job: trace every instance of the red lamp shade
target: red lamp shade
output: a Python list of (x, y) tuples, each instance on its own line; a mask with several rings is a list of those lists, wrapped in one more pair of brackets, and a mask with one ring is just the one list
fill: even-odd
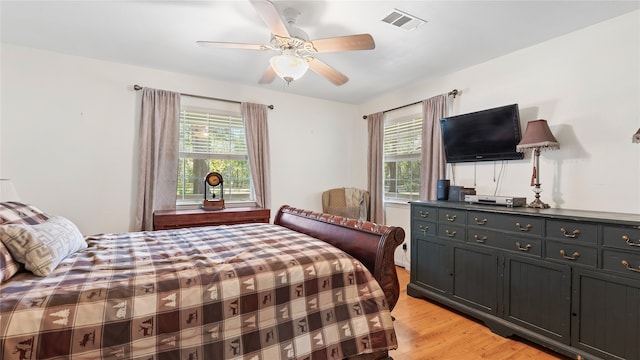
[(523, 152), (528, 149), (559, 149), (560, 145), (552, 133), (546, 120), (540, 119), (541, 120), (528, 121), (524, 135), (515, 149), (519, 152)]

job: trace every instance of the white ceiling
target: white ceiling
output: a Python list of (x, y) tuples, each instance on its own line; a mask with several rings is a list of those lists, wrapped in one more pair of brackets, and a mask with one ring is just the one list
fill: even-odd
[[(302, 13), (296, 25), (308, 33), (311, 40), (352, 34), (369, 33), (375, 38), (375, 50), (317, 54), (318, 58), (348, 76), (350, 81), (339, 88), (311, 71), (288, 87), (279, 79), (268, 85), (259, 85), (258, 81), (274, 52), (236, 49), (215, 49), (196, 45), (197, 40), (222, 41), (267, 44), (270, 38), (270, 32), (247, 0), (223, 1), (54, 1), (0, 1), (1, 41), (41, 49), (188, 74), (347, 103), (357, 104), (416, 81), (441, 76), (640, 8), (638, 1), (383, 1), (347, 0), (303, 1), (275, 0), (274, 4), (280, 11), (292, 6)], [(390, 26), (380, 20), (395, 8), (424, 19), (427, 23), (410, 32)]]

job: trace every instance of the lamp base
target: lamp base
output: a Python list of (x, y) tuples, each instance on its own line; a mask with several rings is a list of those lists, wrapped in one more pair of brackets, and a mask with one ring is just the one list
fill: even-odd
[(544, 208), (549, 208), (551, 207), (547, 204), (543, 202), (538, 198), (535, 199), (535, 200), (530, 203), (526, 205), (526, 207), (531, 208), (539, 208), (546, 209)]
[[(538, 208), (543, 209), (550, 208), (550, 206), (540, 200), (540, 194), (542, 191), (540, 184), (537, 179), (537, 172), (536, 175), (536, 182), (535, 182), (533, 191), (535, 194), (535, 200), (534, 200), (525, 207), (534, 208)], [(537, 165), (536, 168), (537, 170)]]

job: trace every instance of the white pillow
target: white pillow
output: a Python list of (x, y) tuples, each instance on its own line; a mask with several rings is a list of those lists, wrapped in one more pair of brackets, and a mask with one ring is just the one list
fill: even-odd
[(25, 264), (25, 268), (38, 276), (46, 276), (53, 271), (62, 260), (69, 255), (81, 249), (87, 248), (87, 243), (77, 227), (68, 219), (61, 217), (53, 217), (44, 223), (35, 225), (11, 224), (0, 226), (0, 240), (7, 248), (16, 261)]

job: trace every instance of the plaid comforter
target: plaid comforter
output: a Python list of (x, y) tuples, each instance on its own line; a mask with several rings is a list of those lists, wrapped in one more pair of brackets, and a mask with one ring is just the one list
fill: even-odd
[(30, 359), (240, 359), (261, 360), (284, 359), (341, 359), (352, 355), (396, 348), (396, 339), (390, 314), (382, 290), (364, 266), (343, 252), (321, 241), (276, 225), (265, 224), (240, 225), (101, 235), (87, 238), (89, 247), (66, 258), (50, 276), (41, 278), (22, 272), (0, 286), (0, 358), (7, 360)]

